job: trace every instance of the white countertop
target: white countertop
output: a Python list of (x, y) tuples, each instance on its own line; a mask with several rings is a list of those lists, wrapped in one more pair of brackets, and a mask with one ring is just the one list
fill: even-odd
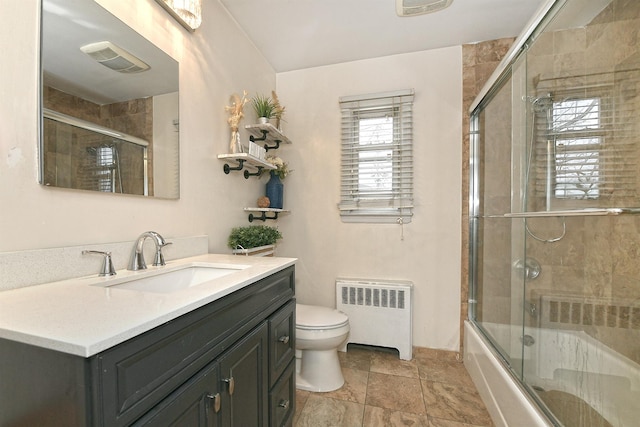
[[(105, 278), (97, 275), (33, 286), (0, 292), (0, 337), (84, 357), (89, 357), (162, 324), (227, 295), (252, 283), (294, 264), (297, 259), (276, 257), (251, 257), (216, 254), (208, 254), (166, 262), (167, 266), (150, 268), (138, 272), (119, 270), (116, 276)], [(206, 283), (170, 293), (155, 293), (109, 287), (136, 278), (182, 268), (192, 263), (215, 263), (244, 265), (248, 267)]]

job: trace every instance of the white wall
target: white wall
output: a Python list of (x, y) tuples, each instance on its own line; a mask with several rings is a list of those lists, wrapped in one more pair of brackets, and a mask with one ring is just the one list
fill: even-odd
[(0, 8), (12, 12), (0, 14), (0, 47), (4, 55), (0, 72), (0, 246), (0, 252), (133, 240), (146, 229), (156, 230), (168, 238), (206, 234), (210, 236), (209, 249), (213, 252), (226, 251), (226, 240), (231, 227), (247, 223), (242, 207), (253, 202), (262, 191), (262, 185), (255, 181), (247, 181), (238, 173), (227, 177), (222, 170), (223, 163), (216, 158), (216, 154), (226, 152), (230, 135), (224, 108), (233, 92), (268, 93), (275, 87), (275, 72), (238, 28), (217, 0), (203, 0), (203, 26), (192, 34), (184, 30), (153, 0), (126, 1), (102, 0), (98, 2), (180, 62), (181, 199), (174, 201), (46, 188), (37, 183), (39, 0), (10, 1), (0, 0)]
[[(278, 151), (295, 171), (285, 179), (285, 207), (293, 212), (278, 221), (284, 238), (278, 250), (279, 255), (300, 257), (296, 268), (298, 301), (335, 307), (335, 281), (336, 277), (411, 280), (414, 284), (414, 346), (455, 350), (459, 349), (460, 287), (460, 233), (462, 77), (461, 46), (283, 73), (277, 75), (278, 96), (287, 109), (284, 130), (294, 143)], [(380, 92), (408, 88), (415, 88), (414, 121), (415, 210), (412, 222), (404, 226), (404, 241), (400, 225), (345, 224), (341, 222), (338, 211), (340, 176), (340, 113), (338, 102), (340, 96)]]
[[(303, 302), (334, 306), (335, 277), (352, 277), (413, 280), (415, 286), (414, 345), (455, 350), (459, 349), (459, 334), (461, 107), (461, 47), (402, 55), (279, 74), (274, 72), (216, 0), (204, 0), (204, 25), (192, 35), (180, 27), (152, 0), (125, 2), (118, 0), (97, 1), (180, 62), (181, 199), (173, 201), (45, 188), (37, 183), (39, 0), (24, 0), (17, 6), (7, 0), (0, 0), (0, 7), (13, 10), (11, 14), (0, 14), (0, 44), (3, 54), (0, 82), (0, 252), (134, 240), (142, 231), (153, 229), (168, 237), (210, 235), (209, 251), (223, 252), (230, 227), (248, 224), (242, 206), (252, 206), (263, 191), (264, 180), (245, 180), (240, 173), (225, 175), (216, 154), (226, 152), (230, 135), (224, 109), (232, 92), (269, 93), (275, 86), (287, 113), (284, 130), (295, 143), (277, 152), (290, 163), (295, 172), (285, 180), (285, 207), (293, 211), (277, 222), (285, 237), (277, 254), (301, 258), (297, 266), (298, 299)], [(339, 96), (400, 89), (415, 88), (415, 215), (412, 223), (404, 226), (404, 241), (398, 225), (343, 224), (338, 216), (340, 144), (338, 100)], [(244, 124), (254, 119), (248, 107)]]

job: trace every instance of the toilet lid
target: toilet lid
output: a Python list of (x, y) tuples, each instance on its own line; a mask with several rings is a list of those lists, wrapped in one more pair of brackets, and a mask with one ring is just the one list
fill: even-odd
[(297, 304), (296, 307), (296, 327), (302, 329), (331, 329), (341, 327), (348, 324), (348, 316), (337, 310), (325, 307)]

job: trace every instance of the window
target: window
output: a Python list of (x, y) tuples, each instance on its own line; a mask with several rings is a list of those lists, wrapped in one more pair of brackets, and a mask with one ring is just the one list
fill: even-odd
[(412, 137), (412, 119), (413, 89), (395, 92), (369, 95), (344, 97), (339, 100), (342, 113), (341, 199), (339, 207), (343, 222), (396, 222), (400, 219), (405, 223), (411, 222), (413, 195)]
[(104, 192), (114, 192), (113, 166), (115, 165), (115, 157), (114, 155), (115, 147), (106, 145), (102, 145), (96, 148), (96, 165), (95, 176), (97, 180), (97, 190)]
[(627, 119), (637, 111), (633, 99), (627, 93), (626, 86), (602, 83), (595, 85), (585, 85), (581, 88), (552, 91), (541, 88), (541, 92), (547, 94), (535, 99), (533, 122), (536, 139), (535, 146), (536, 194), (538, 204), (545, 203), (546, 208), (570, 209), (587, 207), (636, 206), (639, 195), (637, 174), (639, 158), (632, 128), (634, 122)]
[(573, 99), (553, 102), (552, 109), (551, 135), (555, 137), (555, 197), (573, 199), (597, 199), (600, 194), (599, 188), (600, 178), (600, 151), (603, 140), (600, 116), (600, 98), (589, 98), (585, 99)]

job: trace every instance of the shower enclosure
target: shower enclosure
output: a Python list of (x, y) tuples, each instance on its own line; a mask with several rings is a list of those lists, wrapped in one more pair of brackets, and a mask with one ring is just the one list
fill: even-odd
[(58, 187), (114, 193), (149, 195), (148, 162), (148, 141), (48, 109), (44, 109), (42, 140), (44, 156), (43, 167), (43, 182), (47, 185)]
[[(559, 0), (547, 2), (521, 35), (471, 108), (470, 247), (470, 289), (468, 333), (475, 334), (489, 348), (486, 357), (496, 360), (515, 390), (523, 394), (522, 404), (539, 414), (540, 425), (617, 427), (640, 425), (640, 0)], [(493, 388), (482, 357), (474, 357), (475, 365), (470, 371), (486, 400), (494, 400), (492, 415), (498, 425), (529, 426), (527, 422), (512, 418), (498, 407), (505, 393)]]

